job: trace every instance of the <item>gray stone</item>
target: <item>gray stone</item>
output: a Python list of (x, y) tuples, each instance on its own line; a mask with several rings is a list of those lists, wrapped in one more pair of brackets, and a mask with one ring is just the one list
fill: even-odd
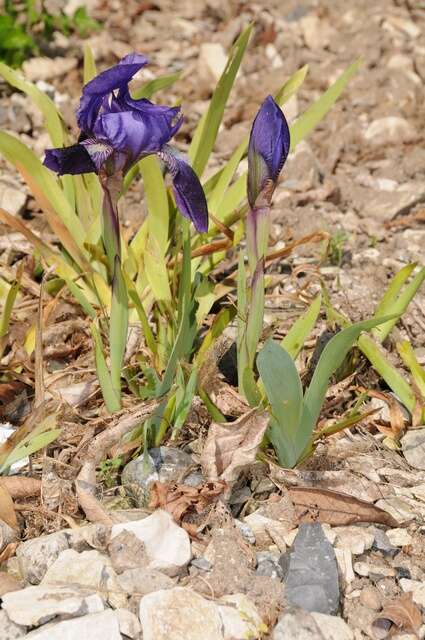
[(325, 535), (320, 523), (306, 523), (300, 525), (298, 533), (294, 541), (293, 548), (288, 552), (282, 555), (279, 561), (285, 575), (285, 595), (289, 603), (299, 606), (308, 611), (331, 614), (336, 613), (339, 607), (339, 585), (337, 561), (334, 550)]
[(256, 539), (254, 534), (251, 528), (248, 524), (241, 521), (235, 518), (234, 522), (237, 527), (242, 535), (242, 536), (246, 542), (253, 545), (256, 543)]
[(19, 563), (20, 572), (25, 581), (31, 584), (39, 584), (43, 578), (48, 569), (58, 557), (62, 551), (68, 549), (69, 545), (67, 535), (63, 532), (59, 532), (45, 536), (42, 536), (25, 542), (18, 547), (16, 553)]
[(420, 429), (410, 430), (402, 437), (401, 441), (403, 453), (407, 461), (414, 469), (425, 470), (425, 428)]
[(152, 592), (173, 588), (175, 585), (174, 581), (166, 575), (153, 569), (128, 569), (118, 576), (118, 583), (123, 591), (130, 595), (137, 595), (142, 597)]
[(142, 628), (140, 623), (136, 615), (130, 611), (126, 609), (117, 609), (115, 613), (117, 617), (121, 634), (132, 639), (132, 640), (136, 640), (141, 637)]
[(281, 581), (283, 580), (283, 571), (281, 567), (278, 563), (271, 560), (266, 559), (258, 563), (256, 570), (256, 573), (261, 576), (267, 576), (273, 579)]
[(185, 640), (223, 640), (222, 627), (222, 620), (217, 605), (213, 602), (204, 598), (190, 589), (182, 587), (176, 587), (169, 590), (158, 591), (145, 596), (140, 603), (140, 619), (143, 631), (143, 640), (170, 640), (170, 638), (181, 638)]
[(297, 607), (291, 607), (286, 609), (282, 615), (271, 636), (272, 640), (354, 640), (354, 634), (342, 618), (315, 612), (309, 613)]
[(25, 636), (26, 632), (26, 627), (16, 624), (10, 620), (5, 610), (0, 610), (0, 640), (14, 640), (21, 637)]
[(138, 506), (146, 506), (149, 501), (149, 489), (153, 482), (157, 481), (164, 482), (176, 482), (181, 481), (184, 475), (193, 464), (191, 456), (180, 449), (162, 446), (162, 447), (150, 449), (147, 456), (142, 455), (131, 461), (124, 467), (121, 478), (121, 482), (130, 496), (134, 498)]
[(310, 613), (323, 636), (324, 640), (354, 640), (354, 634), (347, 624), (342, 618), (323, 614), (315, 612)]
[(102, 612), (89, 615), (84, 615), (81, 617), (48, 624), (29, 633), (25, 638), (29, 640), (75, 640), (78, 638), (90, 640), (122, 640), (120, 629), (118, 616), (111, 610), (107, 610)]
[(373, 548), (388, 556), (393, 557), (397, 554), (399, 550), (393, 544), (387, 533), (382, 530), (377, 528), (375, 530), (375, 534)]
[(80, 589), (75, 586), (58, 586), (29, 586), (24, 589), (6, 594), (2, 598), (2, 607), (6, 612), (10, 620), (19, 625), (38, 626), (53, 619), (57, 616), (76, 617), (91, 613), (97, 613), (104, 610), (104, 603), (98, 594), (91, 593), (86, 589)]
[(202, 557), (194, 559), (191, 561), (191, 565), (203, 571), (211, 571), (213, 565), (206, 558)]

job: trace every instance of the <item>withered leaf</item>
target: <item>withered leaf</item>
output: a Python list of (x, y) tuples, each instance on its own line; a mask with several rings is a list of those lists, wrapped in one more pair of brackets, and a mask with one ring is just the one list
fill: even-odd
[(268, 425), (269, 417), (267, 412), (259, 412), (254, 408), (233, 422), (224, 424), (212, 423), (209, 429), (207, 439), (201, 457), (201, 464), (205, 476), (211, 481), (221, 480), (230, 484), (236, 481), (243, 468), (255, 461), (256, 455)]
[(23, 584), (13, 576), (5, 572), (1, 571), (0, 574), (0, 598), (5, 594), (10, 592), (19, 590), (23, 588)]
[(150, 486), (150, 500), (149, 507), (156, 509), (160, 508), (168, 511), (176, 522), (181, 524), (184, 517), (190, 513), (202, 513), (208, 505), (215, 501), (218, 496), (223, 492), (226, 486), (224, 482), (207, 482), (200, 486), (196, 487), (182, 484), (170, 483), (164, 483), (157, 481)]
[(13, 501), (9, 492), (6, 487), (0, 485), (0, 519), (2, 520), (13, 529), (18, 529), (18, 524), (14, 506)]
[(11, 557), (14, 555), (16, 550), (19, 545), (19, 542), (11, 542), (1, 551), (0, 556), (0, 566), (5, 562)]
[(334, 526), (347, 525), (359, 522), (371, 522), (378, 523), (397, 528), (398, 523), (391, 515), (373, 504), (349, 495), (331, 490), (306, 487), (290, 487), (288, 490), (295, 507), (299, 522), (317, 522), (327, 523)]
[(17, 499), (22, 499), (27, 497), (39, 495), (41, 490), (41, 481), (36, 478), (31, 478), (23, 476), (6, 476), (4, 477), (0, 477), (0, 488), (2, 487), (7, 490), (12, 498)]
[(416, 632), (421, 625), (422, 619), (421, 610), (412, 602), (412, 593), (409, 592), (402, 595), (395, 600), (387, 604), (375, 619), (372, 625), (373, 633), (378, 640), (382, 640), (395, 632), (401, 631)]

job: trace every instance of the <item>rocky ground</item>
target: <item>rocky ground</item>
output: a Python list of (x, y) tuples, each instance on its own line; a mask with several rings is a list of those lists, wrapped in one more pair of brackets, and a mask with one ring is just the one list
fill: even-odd
[[(60, 387), (70, 403), (76, 395), (80, 404), (62, 419), (66, 432), (54, 454), (33, 462), (33, 489), (15, 500), (20, 530), (0, 522), (0, 640), (23, 637), (54, 640), (60, 638), (172, 640), (241, 640), (248, 637), (278, 640), (360, 640), (364, 638), (425, 638), (425, 429), (408, 429), (399, 452), (388, 449), (375, 425), (392, 422), (385, 402), (376, 397), (370, 405), (380, 411), (356, 429), (322, 443), (310, 462), (297, 471), (284, 471), (269, 461), (254, 462), (241, 474), (233, 451), (224, 470), (202, 453), (208, 425), (202, 405), (195, 404), (179, 448), (151, 449), (148, 469), (139, 457), (127, 464), (119, 479), (113, 467), (103, 467), (98, 499), (84, 492), (85, 456), (103, 428), (119, 430), (125, 416), (111, 424), (100, 412), (101, 401), (87, 406), (80, 401), (95, 396), (92, 364), (83, 345), (88, 330), (65, 302), (53, 310), (44, 340), (48, 384), (58, 389), (58, 361), (75, 353), (73, 384)], [(147, 55), (152, 62), (142, 79), (182, 70), (181, 80), (159, 97), (169, 103), (181, 98), (186, 121), (176, 142), (184, 150), (220, 76), (227, 50), (248, 21), (255, 20), (254, 36), (230, 100), (209, 171), (227, 159), (248, 129), (263, 96), (275, 92), (292, 73), (307, 63), (311, 71), (297, 96), (284, 109), (291, 121), (319, 96), (348, 64), (362, 55), (363, 65), (332, 112), (288, 160), (274, 201), (272, 241), (277, 246), (319, 231), (332, 235), (330, 257), (317, 242), (301, 246), (272, 270), (277, 287), (268, 300), (267, 323), (284, 333), (324, 279), (335, 307), (354, 321), (369, 317), (393, 274), (411, 261), (423, 262), (425, 235), (425, 151), (423, 143), (423, 106), (425, 95), (425, 5), (408, 0), (358, 0), (348, 5), (344, 0), (180, 1), (92, 0), (86, 5), (105, 28), (88, 39), (101, 69), (134, 49)], [(82, 83), (82, 41), (57, 34), (42, 57), (25, 62), (24, 73), (52, 96), (76, 133), (75, 111)], [(0, 83), (0, 127), (16, 134), (41, 155), (48, 143), (39, 114), (27, 98)], [(29, 220), (37, 232), (47, 234), (47, 224), (11, 166), (0, 158), (0, 207)], [(409, 337), (420, 363), (425, 364), (425, 291), (421, 289), (398, 325), (394, 339)], [(7, 389), (0, 385), (2, 420), (15, 426), (31, 408), (28, 372)], [(7, 274), (16, 255), (32, 255), (32, 248), (21, 236), (4, 229), (0, 239), (0, 273)], [(139, 226), (143, 210), (140, 183), (128, 192), (123, 210), (125, 231), (130, 237)], [(333, 387), (326, 402), (326, 418), (337, 416), (340, 405), (351, 406), (350, 383)], [(237, 417), (242, 412), (225, 381), (216, 401)], [(28, 309), (36, 310), (39, 286), (28, 280)], [(362, 384), (377, 385), (377, 376), (366, 370)], [(24, 334), (22, 326), (12, 328), (17, 345)], [(80, 506), (87, 513), (96, 524), (86, 525)], [(222, 480), (229, 486), (223, 500)], [(113, 508), (113, 522), (104, 513)], [(323, 318), (316, 335), (326, 326)]]

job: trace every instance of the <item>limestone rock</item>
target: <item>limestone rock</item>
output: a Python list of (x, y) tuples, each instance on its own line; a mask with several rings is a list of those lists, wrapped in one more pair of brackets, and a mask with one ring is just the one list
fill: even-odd
[(136, 615), (130, 611), (126, 609), (117, 609), (115, 613), (118, 620), (119, 628), (121, 634), (134, 640), (138, 640), (141, 636), (142, 629), (139, 621)]
[(118, 582), (122, 590), (128, 594), (133, 595), (138, 595), (142, 597), (154, 591), (163, 590), (172, 588), (176, 585), (173, 580), (162, 572), (151, 569), (128, 569), (118, 576)]
[(15, 640), (22, 637), (26, 635), (26, 627), (16, 624), (10, 620), (5, 610), (0, 610), (0, 640)]
[(19, 625), (38, 626), (53, 619), (57, 616), (76, 617), (91, 613), (97, 613), (104, 610), (103, 602), (99, 594), (89, 593), (87, 589), (82, 590), (74, 586), (40, 586), (31, 586), (21, 590), (5, 594), (2, 599), (2, 607), (6, 612), (10, 620)]
[(140, 619), (143, 631), (143, 640), (170, 640), (171, 637), (189, 640), (223, 640), (222, 627), (223, 623), (217, 605), (189, 589), (182, 587), (176, 587), (169, 590), (158, 591), (145, 596), (140, 603)]
[(35, 57), (25, 61), (23, 64), (23, 71), (26, 78), (31, 81), (36, 81), (41, 80), (48, 81), (63, 75), (77, 67), (78, 63), (78, 59), (70, 56), (65, 58), (63, 57), (50, 58), (40, 57)]
[(56, 560), (62, 551), (68, 549), (68, 538), (64, 532), (58, 532), (56, 533), (40, 537), (25, 542), (18, 547), (16, 554), (18, 559), (20, 572), (25, 581), (31, 584), (39, 584), (43, 578), (47, 570)]
[(85, 615), (81, 617), (48, 624), (29, 633), (25, 638), (29, 640), (74, 640), (78, 638), (82, 640), (122, 640), (118, 618), (115, 612), (107, 610), (102, 612)]
[(414, 469), (425, 470), (425, 427), (424, 429), (410, 430), (402, 437), (401, 442), (404, 455), (407, 461)]
[(372, 121), (364, 133), (365, 140), (370, 144), (376, 146), (388, 144), (400, 144), (406, 142), (412, 142), (417, 138), (417, 134), (413, 126), (405, 118), (394, 116), (389, 116)]
[(261, 637), (267, 630), (254, 604), (243, 594), (233, 594), (221, 598), (221, 602), (226, 604), (218, 606), (223, 625), (223, 630), (224, 640), (242, 640), (249, 638), (253, 640)]
[(4, 178), (0, 180), (0, 206), (13, 215), (18, 215), (24, 209), (27, 199), (27, 195), (23, 187), (17, 188), (7, 179)]
[(162, 510), (157, 510), (150, 516), (142, 520), (117, 524), (112, 527), (112, 539), (123, 531), (129, 531), (133, 533), (144, 543), (148, 561), (148, 568), (160, 570), (170, 576), (177, 576), (187, 565), (191, 559), (191, 547), (188, 533), (174, 522), (170, 514)]

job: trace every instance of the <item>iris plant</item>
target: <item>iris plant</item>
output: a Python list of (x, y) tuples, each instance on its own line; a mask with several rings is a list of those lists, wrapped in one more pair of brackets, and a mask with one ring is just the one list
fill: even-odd
[(239, 372), (239, 384), (243, 387), (243, 378), (246, 367), (252, 372), (258, 343), (262, 332), (264, 309), (264, 270), (269, 231), (269, 215), (273, 193), (277, 185), (278, 177), (290, 151), (290, 132), (285, 116), (273, 98), (269, 95), (260, 107), (253, 124), (250, 136), (248, 151), (248, 182), (247, 186), (249, 209), (246, 224), (248, 260), (251, 274), (250, 289), (250, 297), (246, 315), (246, 323)]

